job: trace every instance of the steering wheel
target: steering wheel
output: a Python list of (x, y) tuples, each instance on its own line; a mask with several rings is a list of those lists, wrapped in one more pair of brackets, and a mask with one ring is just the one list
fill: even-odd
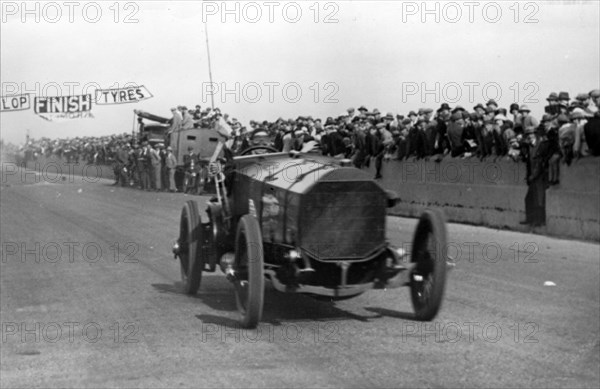
[(247, 155), (257, 155), (269, 153), (274, 153), (278, 152), (278, 150), (270, 146), (266, 145), (260, 145), (258, 146), (253, 146), (246, 149), (239, 154), (240, 156)]

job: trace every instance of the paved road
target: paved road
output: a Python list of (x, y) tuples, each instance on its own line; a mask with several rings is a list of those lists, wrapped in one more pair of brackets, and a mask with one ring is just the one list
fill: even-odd
[[(239, 330), (232, 287), (221, 274), (205, 274), (199, 295), (190, 298), (180, 292), (179, 268), (170, 253), (183, 203), (191, 197), (180, 194), (154, 193), (110, 186), (110, 181), (85, 182), (80, 176), (63, 180), (4, 169), (0, 193), (2, 261), (0, 275), (0, 312), (2, 329), (0, 385), (6, 387), (599, 387), (600, 245), (449, 223), (450, 252), (456, 257), (457, 266), (450, 274), (443, 308), (434, 322), (423, 323), (412, 321), (408, 289), (370, 291), (356, 298), (334, 303), (299, 295), (285, 295), (267, 287), (263, 323), (255, 330)], [(389, 239), (397, 245), (410, 243), (416, 220), (390, 217), (388, 225)]]

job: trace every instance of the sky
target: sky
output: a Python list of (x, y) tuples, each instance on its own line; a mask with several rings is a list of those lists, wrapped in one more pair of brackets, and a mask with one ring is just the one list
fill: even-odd
[[(2, 1), (0, 32), (0, 80), (3, 96), (30, 93), (31, 109), (0, 112), (0, 130), (3, 141), (22, 144), (28, 131), (31, 137), (68, 138), (132, 132), (135, 108), (168, 118), (174, 105), (211, 107), (211, 90), (215, 106), (246, 124), (251, 120), (270, 120), (308, 115), (316, 117), (338, 116), (348, 108), (361, 106), (401, 115), (422, 107), (438, 108), (443, 102), (468, 108), (493, 98), (504, 108), (515, 102), (530, 106), (533, 115), (540, 117), (549, 92), (585, 93), (600, 87), (600, 1), (497, 1), (424, 2), (420, 1), (261, 1), (251, 2), (193, 1), (53, 2)], [(91, 104), (93, 117), (47, 121), (34, 112), (34, 97), (94, 94), (96, 90), (135, 86), (144, 86), (153, 96), (141, 101), (112, 105)], [(208, 75), (207, 33), (213, 82)]]

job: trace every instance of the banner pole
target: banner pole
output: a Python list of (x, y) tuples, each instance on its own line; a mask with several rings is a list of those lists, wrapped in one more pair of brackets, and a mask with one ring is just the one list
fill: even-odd
[(135, 135), (136, 119), (136, 114), (134, 109), (133, 115), (133, 119), (132, 134), (132, 140), (135, 141), (137, 140)]
[(209, 44), (208, 35), (207, 24), (206, 22), (204, 23), (205, 27), (206, 43), (208, 58), (208, 62), (209, 78), (211, 85), (211, 107), (214, 111), (214, 95), (213, 84), (212, 75), (211, 64), (210, 55)]

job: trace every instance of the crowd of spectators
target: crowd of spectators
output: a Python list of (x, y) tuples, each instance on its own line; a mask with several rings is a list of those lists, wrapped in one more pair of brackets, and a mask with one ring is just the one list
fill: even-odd
[[(355, 167), (363, 168), (375, 163), (377, 179), (381, 177), (383, 160), (430, 159), (438, 161), (447, 156), (462, 158), (509, 158), (515, 161), (526, 161), (528, 157), (527, 149), (535, 137), (548, 143), (544, 164), (549, 168), (549, 184), (558, 183), (560, 161), (569, 164), (575, 159), (588, 155), (600, 156), (600, 90), (595, 89), (588, 93), (580, 93), (572, 100), (567, 92), (551, 93), (546, 100), (548, 104), (539, 118), (525, 105), (511, 104), (508, 109), (500, 107), (493, 99), (468, 109), (443, 103), (438, 109), (422, 108), (405, 114), (381, 113), (377, 108), (370, 110), (363, 106), (348, 109), (337, 117), (328, 117), (324, 120), (310, 116), (300, 116), (295, 119), (278, 119), (274, 121), (251, 121), (246, 128), (237, 119), (221, 113), (218, 108), (202, 110), (199, 105), (189, 111), (184, 105), (171, 109), (172, 117), (168, 121), (169, 133), (183, 129), (209, 126), (214, 118), (222, 115), (233, 130), (233, 152), (239, 152), (253, 144), (266, 144), (278, 151), (300, 150), (307, 141), (317, 141), (323, 154), (335, 157), (351, 159)], [(145, 163), (152, 164), (150, 158), (140, 166), (139, 160), (149, 145), (127, 133), (119, 135), (65, 139), (47, 139), (31, 140), (22, 147), (26, 159), (32, 160), (38, 155), (55, 155), (68, 161), (98, 164), (117, 164), (121, 170), (137, 170), (137, 174), (129, 173), (128, 182), (145, 189), (174, 190), (165, 172), (169, 151), (168, 136), (165, 143), (149, 148), (161, 156), (162, 178), (144, 179)]]

